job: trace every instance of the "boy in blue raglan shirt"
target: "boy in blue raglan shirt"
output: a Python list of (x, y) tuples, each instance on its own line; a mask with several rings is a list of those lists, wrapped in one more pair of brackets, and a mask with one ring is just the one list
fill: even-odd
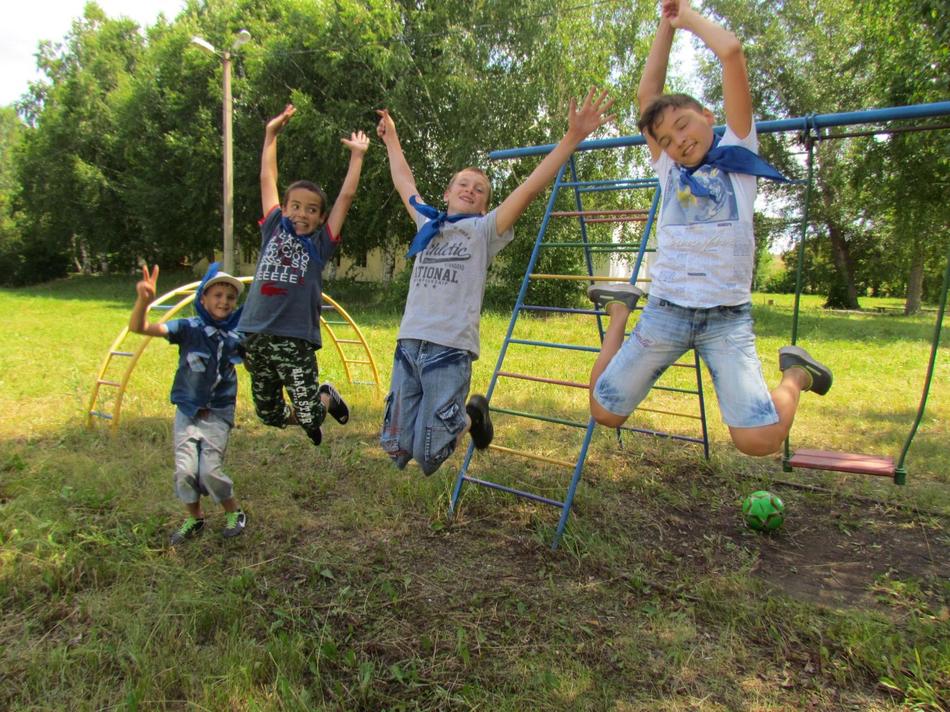
[(226, 511), (226, 524), (222, 533), (226, 538), (240, 535), (246, 526), (246, 517), (233, 495), (233, 481), (221, 470), (234, 418), (237, 389), (235, 365), (241, 361), (239, 354), (240, 337), (235, 328), (242, 311), (235, 306), (244, 286), (237, 278), (218, 270), (218, 263), (209, 267), (198, 288), (194, 304), (198, 316), (161, 323), (148, 323), (146, 310), (157, 294), (158, 265), (151, 272), (143, 265), (143, 279), (136, 284), (137, 298), (130, 317), (129, 330), (143, 335), (162, 337), (179, 346), (179, 360), (169, 400), (177, 407), (173, 430), (175, 468), (174, 485), (176, 495), (185, 505), (188, 515), (181, 527), (171, 535), (171, 544), (175, 545), (200, 533), (203, 529), (205, 520), (200, 501), (201, 495), (209, 495)]
[[(777, 452), (790, 430), (802, 390), (824, 395), (833, 383), (830, 370), (796, 345), (779, 350), (780, 384), (769, 393), (756, 352), (751, 311), (751, 285), (755, 248), (752, 228), (757, 176), (783, 181), (783, 176), (757, 156), (758, 146), (745, 61), (741, 46), (734, 34), (699, 14), (686, 0), (663, 0), (659, 25), (638, 87), (639, 127), (645, 137), (662, 189), (663, 200), (658, 223), (656, 256), (650, 268), (651, 285), (648, 301), (630, 338), (624, 341), (627, 320), (642, 293), (635, 285), (593, 285), (587, 293), (611, 318), (590, 378), (590, 408), (597, 423), (619, 428), (643, 399), (661, 374), (689, 348), (694, 348), (710, 370), (722, 415), (735, 445), (742, 453), (761, 456)], [(721, 139), (713, 133), (714, 115), (694, 98), (683, 94), (662, 94), (675, 29), (685, 29), (700, 38), (721, 62), (726, 132)]]
[[(350, 150), (349, 166), (334, 207), (328, 212), (327, 196), (320, 187), (309, 181), (296, 181), (287, 188), (282, 205), (278, 204), (277, 138), (296, 111), (289, 103), (282, 112), (267, 123), (262, 152), (260, 182), (263, 217), (261, 221), (261, 252), (239, 327), (244, 335), (245, 365), (251, 377), (251, 389), (257, 415), (267, 425), (282, 428), (291, 423), (299, 424), (316, 446), (322, 442), (321, 426), (328, 411), (341, 425), (348, 421), (349, 409), (337, 391), (330, 383), (319, 384), (316, 351), (322, 346), (319, 325), (322, 300), (322, 270), (337, 248), (343, 223), (354, 198), (369, 140), (363, 132), (355, 132), (341, 142)], [(292, 408), (286, 404), (283, 394), (285, 388), (291, 400)]]

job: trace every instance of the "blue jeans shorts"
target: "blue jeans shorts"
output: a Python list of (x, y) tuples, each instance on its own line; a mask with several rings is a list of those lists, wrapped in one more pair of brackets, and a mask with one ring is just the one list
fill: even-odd
[(433, 474), (456, 449), (456, 440), (467, 424), (465, 404), (471, 382), (472, 356), (470, 352), (414, 339), (402, 339), (397, 342), (394, 357), (391, 388), (386, 400), (384, 420), (381, 435), (381, 445), (399, 469), (403, 469), (410, 459), (415, 459), (426, 475)]
[(724, 422), (730, 427), (751, 428), (776, 424), (779, 419), (763, 376), (761, 363), (756, 352), (750, 303), (699, 309), (682, 307), (662, 299), (650, 297), (634, 330), (599, 378), (594, 389), (594, 399), (610, 413), (628, 416), (647, 395), (659, 377), (690, 348), (695, 349), (710, 371)]

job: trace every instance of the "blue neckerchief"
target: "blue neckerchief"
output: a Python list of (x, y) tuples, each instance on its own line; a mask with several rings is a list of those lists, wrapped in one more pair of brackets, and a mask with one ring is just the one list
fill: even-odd
[(681, 186), (688, 186), (695, 197), (710, 197), (710, 193), (693, 177), (693, 173), (704, 165), (708, 165), (732, 173), (743, 173), (760, 177), (779, 182), (791, 182), (770, 164), (749, 149), (737, 145), (719, 146), (721, 137), (714, 133), (712, 147), (700, 163), (692, 167), (687, 167), (677, 164)]
[(220, 263), (216, 262), (211, 264), (202, 279), (195, 296), (194, 303), (195, 311), (206, 327), (211, 327), (217, 330), (221, 330), (228, 332), (235, 330), (239, 322), (243, 306), (236, 309), (224, 320), (215, 320), (199, 301), (204, 292), (206, 283), (219, 272)]
[(438, 234), (445, 223), (454, 223), (464, 219), (482, 217), (477, 214), (458, 213), (451, 216), (417, 200), (418, 196), (412, 195), (409, 200), (411, 206), (420, 214), (431, 219), (418, 230), (412, 241), (406, 259), (410, 258), (425, 249), (434, 237)]
[(281, 227), (289, 234), (295, 238), (306, 250), (313, 261), (320, 266), (321, 272), (323, 267), (324, 263), (320, 258), (314, 242), (313, 237), (319, 231), (320, 227), (311, 234), (301, 236), (297, 234), (291, 220), (287, 217), (282, 215), (280, 223)]

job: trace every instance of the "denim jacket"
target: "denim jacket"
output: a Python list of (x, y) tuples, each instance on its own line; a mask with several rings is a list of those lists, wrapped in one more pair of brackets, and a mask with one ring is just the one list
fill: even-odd
[(198, 317), (168, 321), (168, 341), (179, 345), (179, 361), (171, 391), (170, 401), (189, 417), (195, 417), (199, 410), (207, 408), (214, 411), (232, 426), (237, 394), (237, 378), (235, 366), (241, 359), (238, 349), (240, 340), (239, 332), (220, 330), (206, 324)]

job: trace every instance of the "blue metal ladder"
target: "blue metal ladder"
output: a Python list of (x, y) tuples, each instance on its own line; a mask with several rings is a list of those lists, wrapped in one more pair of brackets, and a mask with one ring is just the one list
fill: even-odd
[[(515, 327), (521, 313), (557, 313), (595, 316), (601, 344), (604, 337), (603, 311), (592, 308), (571, 308), (526, 304), (525, 299), (532, 280), (565, 279), (588, 283), (599, 281), (618, 281), (613, 277), (594, 276), (593, 254), (635, 253), (635, 262), (630, 281), (635, 284), (650, 281), (640, 276), (646, 253), (654, 251), (647, 247), (659, 204), (660, 190), (656, 178), (637, 178), (579, 181), (576, 162), (573, 155), (557, 174), (486, 395), (490, 404), (500, 378), (525, 380), (548, 385), (588, 389), (586, 373), (581, 381), (567, 381), (536, 375), (512, 372), (502, 369), (511, 344), (599, 354), (600, 347), (514, 338)], [(532, 419), (585, 431), (575, 462), (561, 460), (513, 449), (497, 444), (498, 436), (489, 448), (493, 451), (572, 469), (572, 476), (562, 501), (469, 474), (475, 447), (470, 443), (457, 478), (450, 500), (450, 516), (454, 515), (465, 482), (502, 491), (559, 508), (561, 513), (551, 548), (556, 548), (565, 528), (596, 423), (585, 410), (584, 422), (490, 405), (493, 416)], [(708, 435), (699, 358), (694, 351), (692, 363), (678, 363), (674, 366), (696, 369), (696, 390), (657, 385), (653, 389), (697, 395), (698, 399), (698, 416), (659, 410), (655, 412), (694, 418), (700, 421), (701, 435), (697, 437), (628, 426), (616, 429), (619, 443), (622, 430), (701, 444), (707, 459), (709, 455)], [(534, 273), (541, 249), (581, 248), (584, 252), (587, 275), (559, 275)], [(652, 200), (648, 210), (585, 210), (583, 196), (612, 191), (627, 191), (652, 189)], [(589, 239), (588, 224), (632, 222), (644, 222), (644, 229), (637, 243), (593, 242)], [(553, 218), (577, 218), (580, 231), (580, 242), (544, 242)], [(555, 211), (558, 195), (564, 190), (572, 190), (575, 210)], [(570, 180), (564, 180), (569, 168)]]

